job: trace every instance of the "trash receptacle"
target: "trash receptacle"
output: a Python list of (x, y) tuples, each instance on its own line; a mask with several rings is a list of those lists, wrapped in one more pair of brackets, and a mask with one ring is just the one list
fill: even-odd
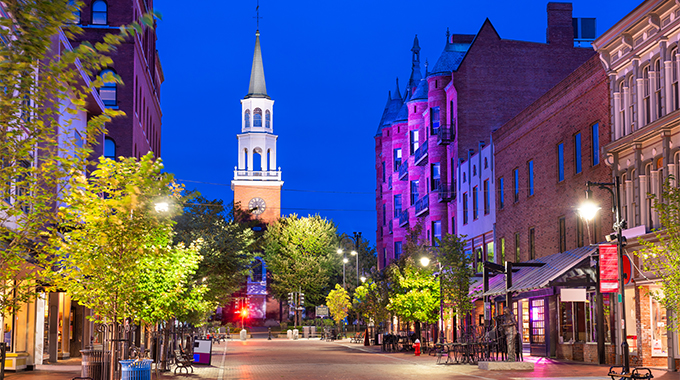
[(149, 359), (144, 359), (140, 360), (120, 360), (121, 368), (121, 380), (151, 380), (151, 364), (153, 361)]
[(108, 380), (109, 364), (109, 352), (101, 350), (87, 349), (85, 350), (79, 350), (82, 356), (81, 373), (81, 377), (88, 377), (94, 380)]

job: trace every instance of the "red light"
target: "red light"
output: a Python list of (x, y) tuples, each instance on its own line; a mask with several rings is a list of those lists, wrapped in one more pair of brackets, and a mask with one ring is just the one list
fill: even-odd
[(242, 316), (245, 317), (248, 315), (248, 310), (246, 309), (242, 309), (241, 312)]

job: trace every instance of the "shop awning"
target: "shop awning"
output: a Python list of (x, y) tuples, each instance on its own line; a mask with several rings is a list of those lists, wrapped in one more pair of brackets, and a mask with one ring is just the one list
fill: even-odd
[[(587, 246), (527, 261), (531, 263), (546, 263), (541, 267), (525, 267), (513, 273), (512, 281), (513, 285), (508, 291), (518, 293), (525, 292), (544, 288), (548, 287), (549, 283), (576, 266), (584, 260), (589, 258), (593, 253), (597, 252), (597, 246)], [(483, 294), (486, 296), (497, 296), (506, 294), (505, 274), (499, 274), (489, 279), (489, 291)]]

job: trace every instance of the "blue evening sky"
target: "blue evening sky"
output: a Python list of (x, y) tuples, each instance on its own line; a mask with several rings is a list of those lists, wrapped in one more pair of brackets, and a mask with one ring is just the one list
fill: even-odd
[[(444, 47), (446, 27), (453, 33), (475, 34), (488, 17), (502, 38), (545, 43), (547, 1), (428, 1), (366, 0), (322, 1), (292, 0), (286, 1), (260, 0), (260, 31), (267, 90), (275, 102), (273, 129), (278, 136), (278, 162), (283, 175), (282, 214), (319, 214), (334, 221), (340, 232), (360, 231), (374, 245), (376, 237), (374, 138), (389, 90), (394, 90), (395, 78), (399, 76), (401, 92), (410, 73), (411, 49), (414, 35), (418, 33), (421, 49), (421, 69), (426, 59), (433, 65)], [(158, 48), (165, 77), (161, 90), (162, 122), (162, 156), (167, 170), (186, 183), (188, 189), (197, 189), (209, 199), (219, 198), (231, 203), (233, 196), (230, 185), (237, 160), (237, 135), (241, 125), (241, 100), (247, 93), (255, 39), (255, 0), (204, 0), (193, 3), (177, 0), (155, 0), (155, 8), (164, 15), (158, 26)], [(575, 0), (573, 17), (596, 17), (598, 36), (639, 5), (642, 0)]]

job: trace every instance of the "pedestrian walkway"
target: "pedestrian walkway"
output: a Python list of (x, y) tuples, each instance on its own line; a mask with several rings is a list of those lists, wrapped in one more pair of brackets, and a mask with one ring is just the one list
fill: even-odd
[[(411, 352), (383, 353), (378, 346), (366, 346), (362, 344), (350, 343), (348, 339), (328, 343), (317, 339), (301, 339), (294, 341), (281, 338), (270, 340), (260, 338), (244, 341), (236, 340), (214, 345), (211, 366), (195, 366), (193, 374), (175, 374), (171, 372), (162, 373), (159, 380), (170, 380), (201, 379), (220, 380), (235, 379), (266, 380), (286, 378), (299, 380), (310, 379), (338, 379), (367, 380), (380, 379), (421, 380), (429, 378), (454, 378), (458, 380), (531, 380), (539, 378), (550, 380), (610, 380), (606, 375), (609, 367), (535, 357), (524, 358), (535, 363), (535, 371), (483, 371), (472, 365), (437, 365), (435, 356), (424, 355), (417, 357)], [(79, 375), (79, 371), (57, 371), (53, 368), (7, 374), (6, 380), (69, 380)], [(680, 376), (677, 372), (654, 370), (654, 380), (679, 380)]]

